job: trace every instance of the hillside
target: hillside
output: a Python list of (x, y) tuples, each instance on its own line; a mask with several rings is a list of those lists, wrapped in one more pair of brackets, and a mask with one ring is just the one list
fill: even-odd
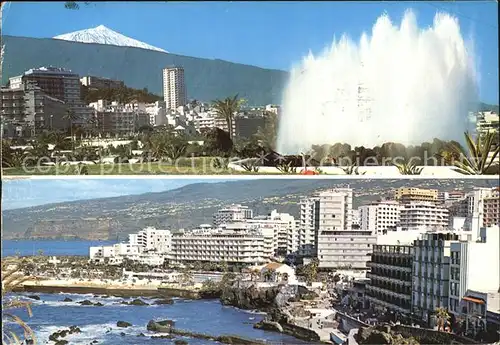
[(178, 189), (165, 192), (53, 204), (21, 209), (3, 211), (3, 239), (24, 238), (49, 238), (76, 237), (86, 239), (124, 239), (128, 233), (136, 232), (146, 226), (153, 226), (172, 229), (191, 228), (203, 223), (211, 223), (213, 213), (218, 209), (230, 203), (241, 203), (254, 209), (255, 214), (266, 214), (275, 209), (298, 216), (299, 209), (297, 204), (302, 197), (309, 195), (316, 190), (333, 187), (351, 186), (354, 190), (354, 208), (367, 202), (376, 200), (393, 189), (402, 186), (411, 186), (444, 190), (469, 190), (474, 186), (497, 186), (498, 182), (491, 180), (413, 180), (333, 180), (285, 180), (255, 180), (223, 182), (215, 184), (201, 183), (188, 185)]
[(262, 68), (219, 60), (214, 60), (178, 55), (132, 47), (75, 42), (46, 38), (33, 38), (10, 36), (2, 36), (2, 43), (5, 47), (3, 67), (2, 84), (6, 83), (9, 77), (21, 74), (30, 68), (50, 65), (67, 68), (81, 75), (92, 75), (121, 80), (129, 87), (141, 90), (145, 88), (158, 95), (162, 95), (162, 69), (169, 66), (176, 65), (184, 67), (188, 98), (209, 102), (215, 99), (228, 97), (237, 93), (248, 101), (248, 105), (261, 105), (280, 102), (282, 93), (287, 77), (287, 72)]

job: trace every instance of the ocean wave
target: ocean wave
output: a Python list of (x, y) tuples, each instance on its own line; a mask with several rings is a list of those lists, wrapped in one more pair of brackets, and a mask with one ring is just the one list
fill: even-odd
[[(103, 324), (93, 324), (78, 326), (82, 332), (70, 334), (63, 338), (73, 344), (87, 344), (91, 341), (96, 340), (100, 343), (104, 342), (104, 339), (109, 336), (119, 336), (122, 332), (126, 335), (137, 335), (144, 332), (145, 328), (143, 325), (135, 325), (125, 328), (117, 327), (115, 323), (107, 323)], [(62, 325), (56, 326), (52, 325), (50, 326), (46, 326), (35, 332), (38, 342), (42, 344), (48, 342), (50, 335), (58, 331), (69, 328), (69, 325)]]

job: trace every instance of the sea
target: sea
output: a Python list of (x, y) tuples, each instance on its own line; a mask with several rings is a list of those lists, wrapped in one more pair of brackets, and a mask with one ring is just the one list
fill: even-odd
[[(272, 344), (311, 344), (283, 334), (253, 328), (253, 324), (263, 319), (265, 315), (255, 311), (246, 311), (223, 305), (217, 300), (195, 300), (175, 298), (172, 305), (153, 305), (153, 298), (140, 298), (150, 305), (144, 306), (131, 306), (120, 304), (125, 298), (101, 296), (90, 294), (69, 294), (65, 293), (51, 294), (39, 293), (40, 300), (29, 299), (27, 294), (19, 294), (15, 296), (32, 302), (32, 317), (28, 316), (27, 312), (20, 309), (15, 311), (35, 332), (38, 344), (53, 344), (49, 339), (51, 333), (77, 325), (82, 332), (68, 335), (64, 338), (70, 344), (90, 344), (95, 340), (99, 344), (119, 345), (162, 344), (174, 344), (175, 340), (183, 339), (192, 345), (211, 344), (219, 344), (212, 341), (183, 337), (178, 337), (174, 339), (154, 338), (155, 333), (147, 331), (146, 326), (150, 320), (174, 320), (176, 328), (192, 332), (216, 335), (235, 335), (251, 339), (262, 340)], [(37, 255), (39, 250), (43, 250), (43, 255), (88, 255), (88, 248), (102, 242), (81, 241), (11, 241), (2, 241), (2, 256), (14, 255), (16, 252), (21, 255)], [(100, 302), (104, 306), (82, 306), (76, 302), (86, 300)], [(116, 325), (118, 321), (126, 321), (133, 325), (127, 328), (121, 328)], [(3, 325), (16, 330), (16, 325), (8, 322)], [(66, 297), (74, 302), (62, 302)], [(146, 337), (139, 336), (142, 332)]]

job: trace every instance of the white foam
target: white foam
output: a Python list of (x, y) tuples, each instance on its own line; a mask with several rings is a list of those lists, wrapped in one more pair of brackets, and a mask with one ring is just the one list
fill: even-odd
[(468, 117), (469, 105), (477, 100), (477, 80), (473, 53), (461, 34), (458, 19), (447, 14), (437, 13), (432, 26), (424, 29), (419, 28), (414, 13), (407, 10), (400, 25), (392, 23), (387, 15), (380, 16), (372, 28), (371, 35), (364, 33), (358, 43), (351, 41), (349, 37), (343, 36), (317, 56), (309, 55), (293, 70), (283, 96), (283, 113), (280, 118), (277, 151), (284, 154), (306, 152), (314, 145), (345, 143), (355, 146), (375, 147), (386, 142), (395, 142), (407, 145), (418, 145), (426, 141), (430, 143), (434, 139), (463, 141), (463, 131), (469, 128)]

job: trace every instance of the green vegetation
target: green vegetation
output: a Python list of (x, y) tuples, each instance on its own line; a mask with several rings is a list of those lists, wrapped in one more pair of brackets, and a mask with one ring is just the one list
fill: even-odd
[(101, 99), (109, 101), (116, 101), (122, 103), (128, 103), (134, 101), (145, 103), (151, 103), (162, 100), (162, 97), (159, 96), (150, 92), (145, 88), (141, 90), (128, 87), (99, 89), (93, 89), (83, 85), (81, 85), (81, 99), (87, 103), (95, 102)]
[(450, 319), (451, 318), (446, 309), (440, 307), (435, 310), (435, 314), (437, 319), (438, 331), (445, 331), (446, 324)]
[[(12, 313), (12, 310), (22, 308), (26, 310), (30, 318), (32, 316), (31, 303), (7, 295), (20, 286), (22, 283), (34, 279), (30, 276), (25, 276), (22, 271), (22, 267), (19, 259), (15, 258), (3, 258), (1, 263), (2, 275), (2, 344), (7, 345), (19, 345), (24, 344), (26, 340), (31, 340), (36, 344), (35, 334), (29, 326), (22, 318)], [(23, 332), (22, 336), (13, 331), (7, 326), (7, 322), (13, 322), (22, 328)]]
[(394, 165), (398, 168), (399, 172), (403, 175), (420, 175), (423, 169), (424, 168), (418, 168), (415, 164), (410, 161), (411, 162), (404, 162), (400, 164), (395, 163)]
[[(498, 136), (498, 133), (489, 132), (483, 137), (477, 136), (474, 140), (470, 133), (466, 132), (465, 135), (467, 150), (458, 145), (451, 146), (451, 153), (446, 156), (450, 163), (454, 165), (459, 172), (466, 175), (473, 175), (498, 174), (499, 170), (498, 164), (495, 170), (493, 170), (493, 164), (500, 151), (500, 146), (493, 143)], [(450, 155), (452, 159), (457, 156), (463, 158), (462, 160), (450, 159)]]
[(317, 258), (313, 258), (310, 263), (306, 265), (301, 265), (297, 267), (297, 276), (301, 276), (305, 277), (307, 283), (309, 284), (317, 280), (318, 278), (318, 270), (319, 262)]
[[(238, 94), (233, 97), (228, 97), (223, 100), (214, 100), (212, 105), (214, 109), (217, 116), (225, 120), (227, 125), (227, 128), (230, 129), (233, 127), (234, 117), (238, 112), (242, 103), (242, 100), (238, 99)], [(232, 137), (232, 132), (233, 131), (229, 130), (229, 136)]]

